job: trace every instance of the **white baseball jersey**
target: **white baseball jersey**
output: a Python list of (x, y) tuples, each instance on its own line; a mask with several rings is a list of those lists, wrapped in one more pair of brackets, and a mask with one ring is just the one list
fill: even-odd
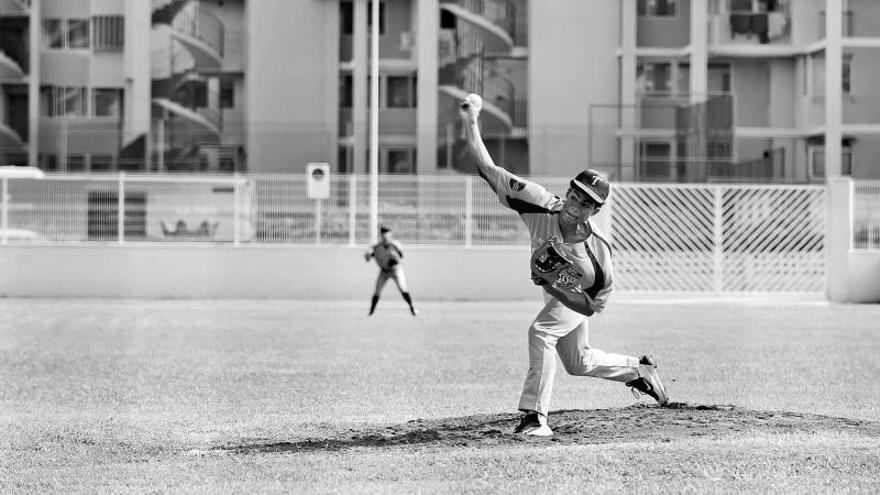
[(374, 258), (378, 266), (384, 271), (396, 270), (403, 258), (403, 251), (402, 246), (397, 240), (391, 240), (388, 242), (380, 242), (373, 245), (367, 253)]
[(564, 201), (538, 184), (521, 178), (498, 166), (476, 168), (498, 197), (500, 202), (518, 213), (529, 231), (532, 252), (551, 239), (555, 241), (559, 249), (575, 266), (583, 275), (580, 286), (573, 288), (577, 292), (581, 292), (585, 294), (592, 309), (597, 312), (603, 310), (611, 291), (612, 281), (612, 264), (611, 247), (609, 241), (589, 220), (577, 226), (577, 234), (582, 241), (574, 243), (562, 243), (563, 238), (559, 225), (558, 215), (564, 206)]

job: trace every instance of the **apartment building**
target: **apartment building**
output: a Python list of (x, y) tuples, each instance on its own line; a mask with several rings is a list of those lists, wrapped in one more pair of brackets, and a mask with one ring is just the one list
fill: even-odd
[(37, 165), (48, 171), (81, 172), (129, 171), (134, 172), (230, 172), (244, 168), (245, 132), (244, 103), (244, 1), (229, 0), (211, 2), (155, 0), (0, 0), (0, 81), (3, 95), (0, 101), (0, 158), (4, 163)]
[[(673, 182), (738, 181), (789, 182), (822, 181), (826, 175), (880, 176), (880, 92), (872, 86), (880, 45), (880, 4), (870, 0), (383, 0), (379, 3), (379, 170), (386, 174), (440, 174), (470, 171), (463, 154), (456, 104), (469, 91), (484, 95), (483, 126), (487, 144), (497, 161), (517, 173), (533, 175), (570, 175), (586, 166), (600, 168), (616, 179)], [(369, 165), (370, 28), (373, 20), (368, 0), (0, 0), (0, 81), (3, 89), (0, 157), (6, 163), (31, 163), (56, 171), (303, 172), (309, 162), (327, 162), (338, 173), (366, 173)]]
[[(880, 150), (880, 92), (874, 85), (880, 53), (880, 3), (869, 0), (625, 0), (621, 2), (620, 33), (620, 98), (616, 109), (591, 103), (594, 142), (605, 143), (605, 149), (593, 149), (595, 161), (617, 165), (617, 176), (639, 180), (692, 182), (736, 180), (800, 182), (821, 181), (829, 174), (880, 178), (880, 164), (875, 158)], [(616, 114), (619, 125), (607, 126), (611, 114)], [(840, 159), (826, 161), (826, 148)]]

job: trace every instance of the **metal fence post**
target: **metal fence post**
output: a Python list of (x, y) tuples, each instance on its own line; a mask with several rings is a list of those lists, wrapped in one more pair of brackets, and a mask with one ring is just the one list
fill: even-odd
[(117, 218), (118, 242), (120, 245), (124, 244), (124, 239), (125, 235), (124, 231), (125, 225), (125, 191), (124, 172), (119, 172), (118, 177), (118, 190), (117, 213)]
[(8, 196), (8, 177), (2, 177), (2, 205), (0, 205), (1, 212), (0, 213), (0, 230), (2, 230), (2, 238), (0, 238), (0, 244), (4, 245), (8, 244), (8, 209), (9, 205)]
[(357, 197), (356, 192), (357, 182), (355, 174), (349, 174), (349, 195), (348, 199), (349, 209), (349, 245), (353, 247), (356, 243), (356, 201)]
[(322, 217), (322, 199), (318, 198), (319, 199), (315, 199), (315, 222), (316, 240), (316, 244), (321, 244)]
[(720, 186), (716, 186), (713, 191), (714, 200), (713, 217), (713, 253), (714, 257), (713, 270), (713, 289), (716, 293), (720, 293), (723, 288), (723, 191)]
[(240, 217), (241, 213), (241, 193), (240, 186), (241, 180), (239, 172), (234, 174), (233, 195), (233, 245), (237, 248), (240, 244), (240, 233), (241, 221)]
[(465, 238), (465, 247), (469, 248), (472, 247), (473, 229), (473, 177), (469, 175), (465, 177), (466, 182), (465, 187), (465, 232), (464, 234)]

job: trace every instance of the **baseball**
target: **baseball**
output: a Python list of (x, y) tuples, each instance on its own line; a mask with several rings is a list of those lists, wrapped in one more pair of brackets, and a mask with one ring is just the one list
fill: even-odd
[(482, 108), (482, 98), (478, 95), (473, 93), (469, 93), (465, 98), (463, 104), (462, 102), (462, 107), (465, 108), (472, 107), (478, 111)]

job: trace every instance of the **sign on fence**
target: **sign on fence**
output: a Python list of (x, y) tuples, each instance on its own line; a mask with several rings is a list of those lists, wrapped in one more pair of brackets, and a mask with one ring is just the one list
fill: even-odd
[(330, 190), (329, 165), (325, 163), (309, 163), (306, 170), (307, 182), (307, 192), (309, 199), (328, 199), (330, 196)]

